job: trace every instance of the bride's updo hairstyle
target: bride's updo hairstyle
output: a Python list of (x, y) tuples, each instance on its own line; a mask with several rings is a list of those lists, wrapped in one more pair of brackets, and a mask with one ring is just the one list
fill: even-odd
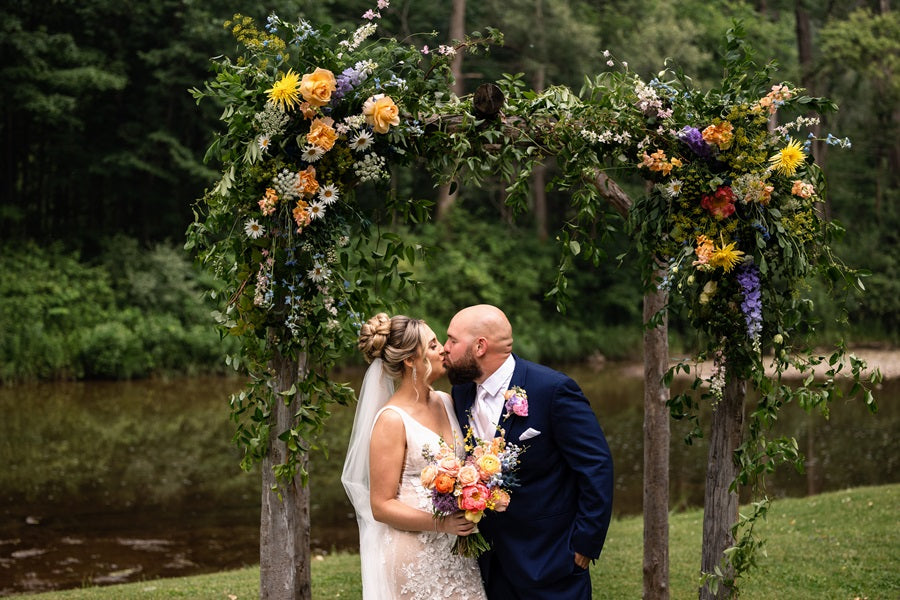
[[(405, 367), (404, 361), (409, 358), (424, 358), (426, 325), (424, 321), (401, 315), (390, 317), (385, 313), (379, 313), (362, 325), (358, 341), (358, 347), (369, 363), (380, 357), (383, 361), (383, 368), (388, 375), (396, 380), (402, 379)], [(423, 360), (425, 371), (422, 376), (426, 377), (430, 374), (431, 366), (427, 360)]]

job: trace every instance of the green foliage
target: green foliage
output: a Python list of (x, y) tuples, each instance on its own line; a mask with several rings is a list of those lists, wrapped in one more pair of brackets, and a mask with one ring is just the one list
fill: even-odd
[[(806, 116), (811, 110), (819, 114), (836, 109), (831, 101), (807, 96), (791, 85), (773, 81), (774, 64), (758, 65), (740, 22), (726, 33), (721, 83), (705, 91), (679, 69), (664, 69), (647, 84), (621, 61), (621, 70), (606, 71), (587, 81), (581, 98), (565, 88), (551, 88), (541, 93), (526, 91), (518, 78), (508, 77), (501, 84), (506, 97), (503, 122), (457, 119), (443, 134), (428, 138), (424, 153), (439, 168), (478, 183), (489, 174), (500, 173), (509, 182), (507, 203), (519, 211), (525, 208), (532, 169), (549, 153), (557, 157), (558, 172), (548, 187), (570, 191), (572, 213), (559, 237), (563, 256), (553, 294), (562, 308), (569, 299), (568, 275), (576, 258), (599, 262), (612, 228), (605, 195), (617, 201), (633, 234), (647, 289), (658, 287), (668, 292), (670, 313), (683, 315), (697, 333), (698, 357), (714, 359), (712, 373), (672, 400), (672, 416), (693, 420), (695, 434), (701, 434), (697, 396), (716, 405), (729, 381), (748, 380), (763, 397), (760, 410), (751, 414), (748, 438), (734, 456), (740, 470), (734, 485), (764, 490), (764, 477), (780, 463), (802, 464), (794, 439), (765, 439), (782, 404), (795, 401), (808, 410), (827, 411), (827, 404), (841, 393), (835, 379), (845, 376), (853, 383), (848, 395), (861, 397), (872, 410), (876, 409), (869, 389), (881, 381), (878, 371), (863, 381), (864, 363), (847, 353), (842, 342), (828, 359), (824, 381), (815, 382), (813, 371), (827, 360), (811, 350), (813, 304), (804, 294), (813, 275), (821, 277), (831, 295), (863, 289), (859, 275), (834, 257), (832, 244), (843, 228), (822, 218), (821, 204), (826, 196), (825, 178), (818, 166), (808, 161), (809, 144), (802, 130), (819, 121)], [(755, 521), (765, 512), (760, 509), (738, 526), (740, 534), (725, 559), (726, 566), (709, 575), (714, 583), (730, 585), (755, 564), (754, 551), (760, 547), (752, 532)], [(596, 183), (602, 172), (636, 174), (647, 182), (647, 190), (629, 206)], [(770, 381), (763, 363), (762, 349), (775, 346), (775, 382)], [(798, 386), (783, 385), (781, 375), (790, 366), (809, 376)], [(801, 116), (777, 126), (769, 120), (790, 108)], [(828, 142), (847, 147), (850, 142), (829, 136)], [(452, 109), (472, 110), (465, 100)]]
[(64, 378), (104, 378), (119, 379), (145, 376), (154, 373), (179, 373), (220, 369), (222, 349), (197, 286), (197, 278), (186, 255), (166, 244), (143, 252), (135, 240), (118, 237), (108, 241), (110, 251), (90, 265), (58, 245), (44, 249), (32, 244), (6, 246), (0, 259), (0, 272), (4, 273), (0, 287), (0, 326), (5, 331), (0, 341), (0, 381)]
[(633, 269), (609, 267), (598, 269), (582, 263), (574, 271), (571, 292), (575, 297), (595, 297), (595, 302), (575, 304), (563, 315), (546, 296), (557, 276), (558, 247), (551, 243), (536, 243), (532, 232), (512, 226), (499, 233), (497, 226), (488, 221), (472, 218), (468, 211), (458, 207), (438, 224), (429, 224), (402, 234), (409, 242), (426, 248), (426, 259), (407, 266), (417, 281), (415, 292), (402, 292), (397, 295), (408, 306), (409, 313), (428, 320), (440, 336), (459, 307), (487, 302), (502, 307), (509, 316), (515, 333), (514, 351), (528, 359), (551, 362), (579, 361), (596, 353), (614, 359), (640, 355), (640, 307), (630, 300), (640, 294)]
[[(225, 285), (213, 295), (222, 303), (219, 321), (223, 333), (240, 341), (240, 351), (227, 362), (251, 378), (246, 391), (232, 397), (232, 415), (238, 427), (234, 438), (246, 451), (242, 465), (247, 468), (267, 454), (272, 403), (300, 399), (292, 427), (275, 433), (288, 446), (287, 463), (275, 466), (277, 479), (288, 481), (300, 473), (298, 459), (321, 429), (329, 402), (349, 403), (353, 391), (328, 380), (327, 372), (354, 342), (361, 319), (380, 292), (409, 283), (409, 273), (400, 268), (400, 260), (414, 262), (417, 250), (395, 234), (378, 230), (354, 200), (358, 185), (388, 199), (374, 210), (396, 210), (414, 220), (424, 219), (428, 203), (399, 203), (386, 188), (387, 164), (405, 164), (412, 158), (410, 140), (424, 133), (415, 117), (448, 90), (449, 52), (443, 52), (428, 60), (416, 47), (390, 39), (371, 41), (381, 16), (350, 31), (300, 20), (287, 21), (272, 13), (262, 31), (249, 16), (236, 15), (226, 24), (244, 48), (239, 58), (221, 57), (215, 60), (216, 77), (191, 92), (198, 101), (208, 98), (221, 106), (225, 130), (217, 135), (206, 156), (223, 164), (222, 178), (200, 203), (186, 243)], [(302, 379), (289, 390), (275, 391), (269, 383), (274, 357), (303, 361)], [(475, 49), (487, 40), (475, 38), (453, 50)]]

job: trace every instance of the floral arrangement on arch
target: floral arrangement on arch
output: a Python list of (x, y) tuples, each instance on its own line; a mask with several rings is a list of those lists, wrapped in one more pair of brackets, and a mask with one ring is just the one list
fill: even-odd
[[(648, 193), (634, 203), (629, 220), (645, 253), (665, 260), (663, 280), (655, 282), (669, 290), (670, 305), (685, 307), (689, 320), (705, 341), (704, 355), (714, 358), (714, 371), (707, 380), (714, 398), (722, 398), (726, 367), (744, 376), (761, 362), (762, 347), (787, 348), (795, 331), (801, 338), (803, 306), (796, 290), (799, 284), (832, 258), (828, 253), (828, 241), (839, 227), (822, 218), (826, 190), (823, 175), (811, 157), (811, 145), (816, 139), (811, 130), (820, 121), (809, 113), (836, 108), (825, 99), (811, 98), (790, 83), (770, 81), (772, 67), (739, 69), (727, 73), (722, 89), (703, 92), (682, 74), (665, 71), (647, 83), (625, 67), (624, 71), (599, 78), (604, 91), (613, 91), (602, 100), (600, 113), (611, 126), (583, 128), (580, 133), (587, 143), (606, 155), (619, 154), (625, 165), (652, 185)], [(850, 140), (827, 135), (827, 144), (849, 148)], [(617, 62), (606, 52), (609, 67)], [(648, 275), (660, 266), (648, 264)]]
[[(473, 50), (497, 39), (479, 37), (432, 50), (378, 35), (383, 10), (389, 9), (389, 0), (377, 0), (355, 29), (340, 29), (328, 24), (317, 26), (302, 17), (290, 20), (271, 13), (261, 28), (252, 18), (238, 14), (225, 24), (244, 50), (242, 56), (213, 58), (215, 77), (191, 92), (198, 102), (209, 99), (221, 106), (224, 131), (217, 134), (205, 157), (222, 163), (222, 177), (198, 204), (196, 218), (188, 233), (187, 249), (198, 249), (200, 259), (225, 283), (220, 325), (243, 342), (240, 357), (228, 359), (252, 376), (251, 392), (232, 399), (234, 416), (247, 415), (256, 422), (239, 426), (238, 435), (255, 456), (266, 452), (258, 443), (265, 431), (268, 364), (274, 347), (287, 356), (301, 351), (316, 368), (305, 371), (304, 391), (348, 402), (353, 390), (331, 383), (324, 373), (356, 341), (361, 315), (369, 312), (369, 295), (383, 285), (409, 277), (398, 270), (399, 259), (414, 261), (415, 251), (397, 238), (373, 250), (370, 239), (372, 221), (393, 211), (421, 218), (427, 205), (394, 200), (390, 187), (392, 167), (410, 162), (424, 133), (419, 114), (432, 114), (434, 103), (449, 101), (452, 82), (448, 65), (457, 51)], [(300, 421), (314, 428), (322, 424), (326, 412), (317, 408)], [(366, 190), (365, 208), (360, 206), (360, 190)], [(254, 401), (263, 409), (252, 410)]]

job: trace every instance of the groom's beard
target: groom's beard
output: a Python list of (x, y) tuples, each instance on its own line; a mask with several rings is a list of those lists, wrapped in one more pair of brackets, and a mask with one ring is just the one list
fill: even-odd
[(474, 381), (482, 376), (483, 372), (481, 368), (476, 361), (471, 349), (468, 348), (462, 359), (454, 363), (445, 364), (446, 374), (451, 384), (456, 385), (467, 383)]

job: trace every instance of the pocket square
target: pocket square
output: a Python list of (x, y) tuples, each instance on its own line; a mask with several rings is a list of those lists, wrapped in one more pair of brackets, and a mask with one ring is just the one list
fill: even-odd
[(519, 441), (524, 441), (535, 437), (541, 434), (541, 432), (533, 428), (529, 428), (523, 432), (519, 437)]

